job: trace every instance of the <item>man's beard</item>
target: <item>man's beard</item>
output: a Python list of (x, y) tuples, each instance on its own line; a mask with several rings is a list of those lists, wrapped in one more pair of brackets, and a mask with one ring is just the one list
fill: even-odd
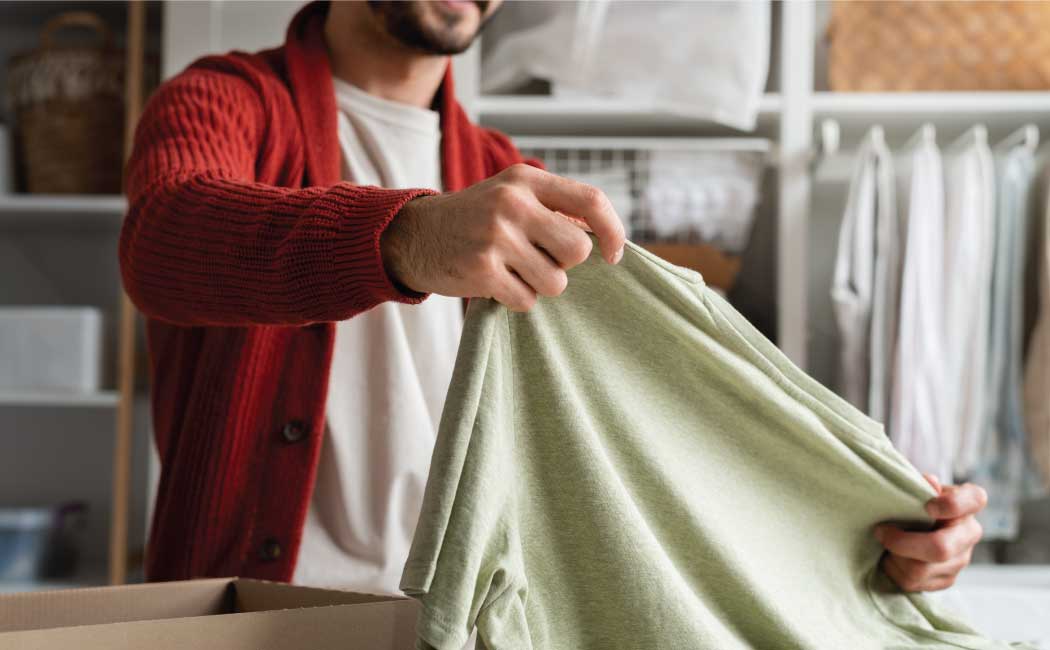
[(462, 17), (453, 15), (445, 16), (445, 29), (429, 29), (422, 24), (422, 19), (418, 12), (418, 1), (412, 2), (393, 0), (367, 0), (374, 14), (383, 22), (388, 33), (405, 46), (427, 54), (440, 55), (454, 55), (464, 52), (471, 44), (489, 17), (484, 16), (489, 5), (488, 0), (474, 0), (482, 18), (477, 32), (466, 37), (456, 35), (453, 28)]

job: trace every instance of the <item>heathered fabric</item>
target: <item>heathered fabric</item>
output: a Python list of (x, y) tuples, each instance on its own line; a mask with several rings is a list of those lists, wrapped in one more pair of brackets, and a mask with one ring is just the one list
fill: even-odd
[(474, 623), (487, 649), (658, 649), (811, 648), (815, 649), (936, 648), (1002, 649), (1009, 645), (985, 640), (917, 595), (902, 594), (876, 569), (882, 550), (872, 534), (872, 525), (889, 519), (929, 524), (922, 506), (935, 492), (890, 444), (881, 427), (797, 369), (693, 272), (670, 265), (630, 244), (619, 267), (608, 266), (596, 255), (570, 272), (567, 292), (557, 299), (543, 299), (527, 314), (512, 313), (490, 300), (472, 300), (434, 455), (422, 513), (401, 587), (422, 601), (419, 648), (459, 649)]

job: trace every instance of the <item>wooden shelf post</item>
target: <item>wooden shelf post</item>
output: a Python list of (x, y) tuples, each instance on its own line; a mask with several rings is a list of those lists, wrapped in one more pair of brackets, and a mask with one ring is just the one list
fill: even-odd
[[(121, 289), (121, 308), (118, 339), (118, 388), (120, 399), (117, 410), (112, 471), (112, 498), (109, 552), (109, 584), (123, 584), (127, 577), (128, 548), (127, 544), (129, 511), (134, 398), (135, 388), (135, 358), (136, 311), (128, 296)], [(128, 5), (125, 80), (125, 106), (124, 159), (128, 159), (132, 147), (134, 131), (142, 108), (145, 49), (145, 2), (141, 0), (129, 0)]]

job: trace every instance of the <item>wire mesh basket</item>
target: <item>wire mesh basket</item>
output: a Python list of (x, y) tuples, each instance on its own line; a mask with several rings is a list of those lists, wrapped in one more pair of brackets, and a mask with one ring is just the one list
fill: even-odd
[(761, 176), (771, 148), (770, 141), (758, 138), (675, 138), (523, 137), (515, 139), (524, 156), (541, 160), (549, 171), (599, 187), (605, 192), (624, 223), (628, 237), (671, 262), (701, 271), (707, 283), (728, 290), (739, 269), (739, 257), (749, 236), (760, 194)]

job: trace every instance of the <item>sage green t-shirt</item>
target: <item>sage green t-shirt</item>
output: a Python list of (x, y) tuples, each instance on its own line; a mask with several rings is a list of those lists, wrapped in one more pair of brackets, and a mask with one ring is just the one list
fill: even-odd
[(576, 650), (961, 648), (991, 650), (1010, 646), (984, 639), (918, 595), (900, 594), (876, 568), (882, 551), (872, 534), (873, 524), (891, 519), (929, 525), (922, 506), (935, 492), (890, 444), (881, 427), (800, 371), (691, 271), (675, 267), (630, 244), (620, 265), (608, 266), (596, 255), (570, 272), (567, 292), (518, 315), (489, 300), (472, 300), (435, 448), (422, 511), (400, 587), (421, 601), (419, 647), (460, 650), (474, 624), (488, 650), (557, 649)]

